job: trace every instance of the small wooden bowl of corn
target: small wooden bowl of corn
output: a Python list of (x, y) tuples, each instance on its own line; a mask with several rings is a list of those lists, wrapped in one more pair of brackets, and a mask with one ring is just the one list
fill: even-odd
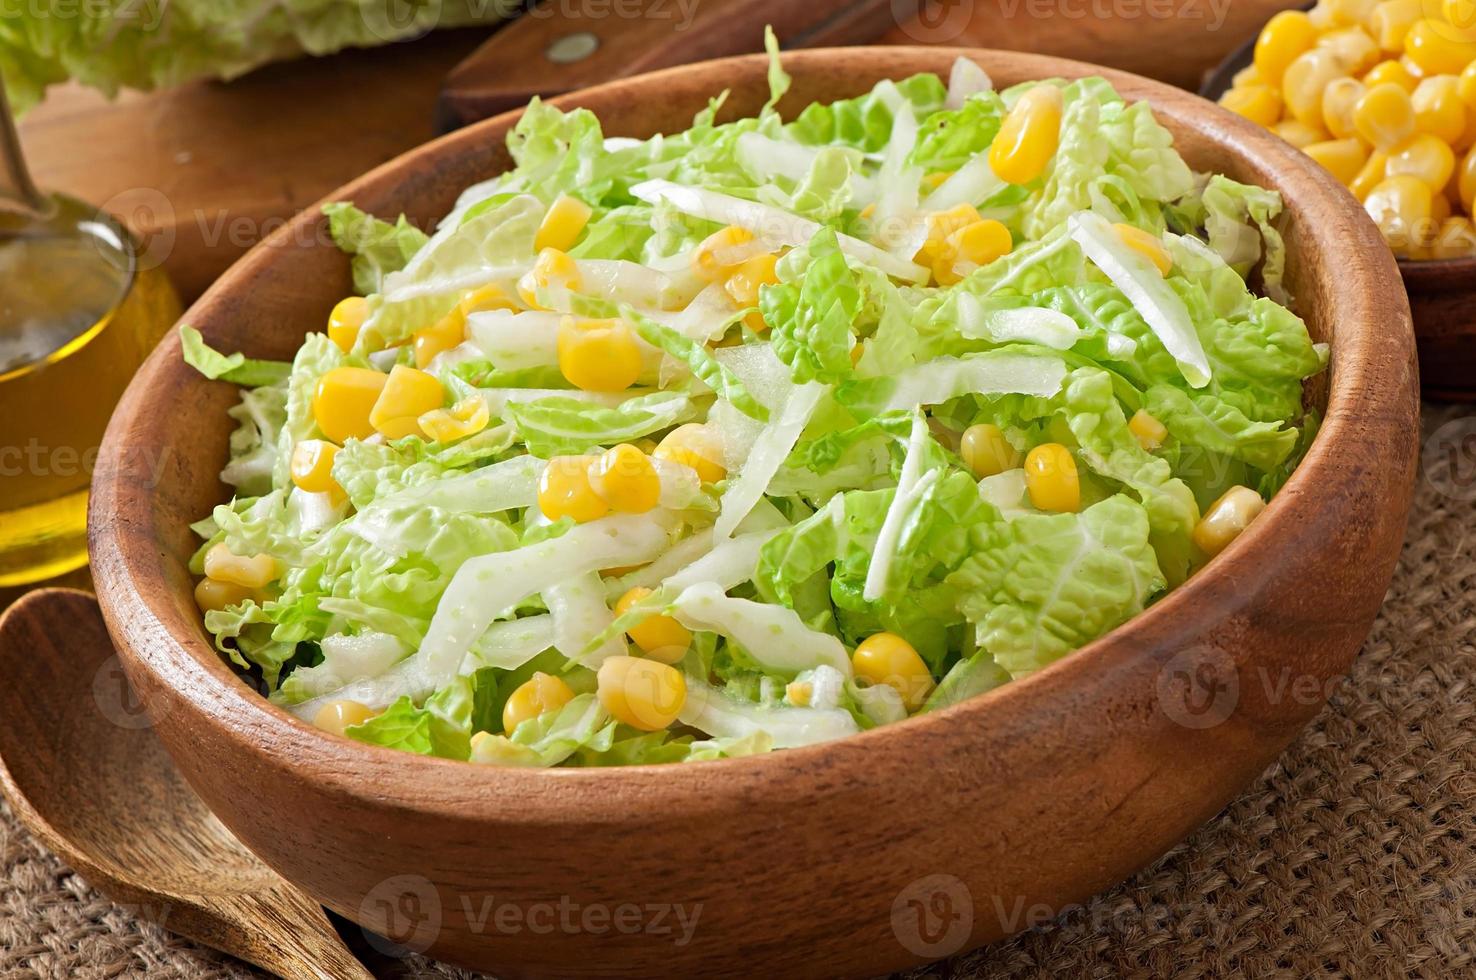
[(1397, 257), (1413, 314), (1424, 393), (1437, 398), (1476, 399), (1476, 190), (1476, 0), (1322, 0), (1307, 9), (1281, 11), (1209, 76), (1200, 93), (1271, 130), (1328, 169), (1369, 212)]

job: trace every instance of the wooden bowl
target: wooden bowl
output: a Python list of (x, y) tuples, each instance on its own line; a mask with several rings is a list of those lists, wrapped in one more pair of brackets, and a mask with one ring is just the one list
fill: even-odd
[[(510, 975), (871, 975), (997, 940), (1125, 878), (1184, 838), (1259, 774), (1320, 708), (1330, 685), (1347, 670), (1386, 592), (1405, 526), (1417, 455), (1417, 374), (1409, 315), (1394, 263), (1371, 222), (1333, 180), (1278, 138), (1190, 94), (1131, 75), (1028, 54), (923, 47), (799, 51), (784, 60), (795, 81), (784, 108), (861, 93), (881, 79), (947, 70), (960, 53), (977, 59), (999, 83), (1102, 73), (1129, 98), (1150, 100), (1192, 164), (1279, 189), (1288, 201), (1289, 285), (1316, 338), (1332, 342), (1331, 367), (1308, 391), (1327, 419), (1306, 460), (1254, 526), (1209, 567), (1127, 625), (1032, 677), (949, 709), (827, 744), (758, 757), (678, 766), (545, 771), (493, 768), (397, 753), (325, 735), (263, 700), (212, 651), (191, 597), (189, 525), (228, 495), (216, 476), (225, 459), (233, 387), (206, 381), (182, 363), (176, 338), (163, 342), (129, 389), (108, 430), (91, 503), (92, 560), (100, 600), (132, 681), (188, 781), (249, 849), (332, 910), (433, 956)], [(348, 268), (314, 211), (302, 214), (237, 264), (186, 315), (219, 349), (286, 358), (350, 288)], [(462, 187), (506, 169), (509, 113), (442, 139), (387, 164), (332, 196), (425, 225), (445, 214)], [(731, 88), (726, 114), (755, 112), (767, 95), (763, 57), (740, 57), (621, 80), (558, 100), (595, 109), (612, 136), (680, 130), (716, 91)]]
[[(1420, 261), (1396, 259), (1411, 307), (1424, 396), (1459, 401), (1476, 400), (1476, 257)], [(1205, 98), (1216, 101), (1231, 87), (1233, 76), (1252, 63), (1256, 37), (1252, 38), (1223, 60), (1206, 78), (1199, 92)]]

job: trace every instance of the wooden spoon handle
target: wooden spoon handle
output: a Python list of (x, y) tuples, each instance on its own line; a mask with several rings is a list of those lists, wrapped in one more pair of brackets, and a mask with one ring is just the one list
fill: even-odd
[(640, 72), (694, 61), (762, 50), (764, 25), (771, 25), (784, 47), (844, 45), (872, 41), (917, 6), (912, 0), (612, 0), (609, 5), (575, 4), (546, 0), (503, 28), (448, 74), (437, 106), (437, 123), (442, 132), (523, 105), (534, 96), (550, 96)]
[[(106, 669), (115, 651), (95, 597), (80, 590), (53, 588), (28, 592), (0, 616), (0, 674), (10, 684), (25, 685), (38, 708), (10, 712), (0, 750), (0, 787), (20, 821), (48, 848), (97, 889), (164, 928), (283, 976), (349, 980), (372, 980), (373, 976), (344, 944), (321, 906), (258, 860), (217, 821), (179, 775), (115, 670)], [(62, 704), (85, 737), (56, 738), (55, 716)], [(107, 825), (101, 838), (82, 829), (93, 818)], [(99, 767), (113, 776), (112, 784), (96, 779)], [(138, 799), (123, 800), (131, 788)]]

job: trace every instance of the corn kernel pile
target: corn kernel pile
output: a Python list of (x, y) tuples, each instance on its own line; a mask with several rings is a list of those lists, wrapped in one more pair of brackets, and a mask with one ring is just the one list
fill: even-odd
[(1476, 229), (1472, 220), (1476, 181), (1476, 0), (1322, 0), (1310, 11), (1282, 11), (1269, 20), (1256, 41), (1253, 64), (1236, 75), (1220, 104), (1276, 133), (1325, 167), (1361, 201), (1397, 256), (1414, 259), (1443, 259), (1476, 255)]

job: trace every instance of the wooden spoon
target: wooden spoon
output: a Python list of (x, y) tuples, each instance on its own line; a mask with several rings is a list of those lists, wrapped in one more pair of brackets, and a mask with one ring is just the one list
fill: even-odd
[(19, 818), (49, 848), (92, 884), (146, 920), (283, 976), (356, 980), (373, 977), (339, 937), (321, 906), (276, 874), (232, 836), (182, 779), (129, 688), (93, 595), (73, 589), (45, 589), (25, 595), (0, 618), (0, 718), (0, 785)]

